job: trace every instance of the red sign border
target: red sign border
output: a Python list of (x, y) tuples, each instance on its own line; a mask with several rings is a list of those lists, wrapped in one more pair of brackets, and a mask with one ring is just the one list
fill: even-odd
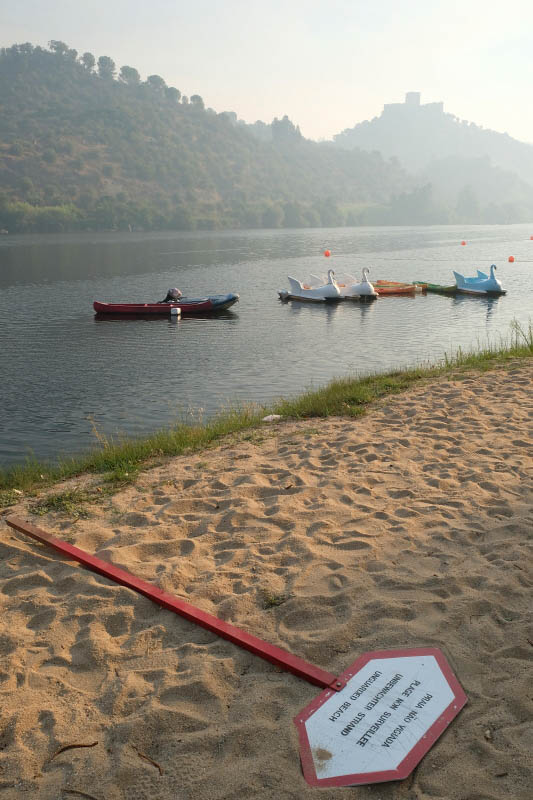
[(298, 730), (300, 747), (300, 755), (303, 773), (306, 781), (312, 786), (320, 787), (339, 786), (352, 786), (396, 780), (402, 780), (408, 776), (469, 700), (452, 670), (443, 652), (438, 648), (429, 647), (397, 650), (375, 651), (361, 655), (339, 678), (345, 681), (349, 680), (371, 660), (389, 658), (416, 656), (434, 656), (454, 695), (454, 699), (399, 765), (396, 769), (376, 772), (359, 773), (331, 778), (318, 778), (316, 772), (305, 725), (306, 720), (335, 693), (328, 688), (320, 694), (293, 719)]

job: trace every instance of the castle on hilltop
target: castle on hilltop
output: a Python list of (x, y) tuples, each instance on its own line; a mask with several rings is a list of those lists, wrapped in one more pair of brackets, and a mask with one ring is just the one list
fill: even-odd
[(421, 104), (421, 92), (406, 92), (405, 103), (393, 103), (385, 104), (383, 110), (383, 114), (411, 113), (416, 109), (423, 112), (428, 112), (436, 114), (440, 114), (444, 113), (444, 106), (443, 102), (437, 102)]

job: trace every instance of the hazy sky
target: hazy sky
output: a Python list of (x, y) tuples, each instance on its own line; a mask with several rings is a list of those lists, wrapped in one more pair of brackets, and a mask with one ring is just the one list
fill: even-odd
[(462, 0), (204, 0), (0, 0), (0, 46), (28, 41), (45, 47), (50, 39), (60, 39), (79, 51), (111, 56), (118, 66), (135, 66), (143, 76), (158, 74), (184, 94), (200, 94), (215, 111), (232, 110), (246, 122), (265, 121), (287, 114), (309, 139), (328, 138), (360, 121), (379, 115), (385, 102), (402, 102), (406, 91), (421, 91), (423, 102), (444, 101), (446, 110), (462, 118), (533, 143), (533, 0)]

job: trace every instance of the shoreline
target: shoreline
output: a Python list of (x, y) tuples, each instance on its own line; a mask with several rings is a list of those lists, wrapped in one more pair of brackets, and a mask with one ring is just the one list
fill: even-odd
[[(95, 487), (80, 515), (53, 505), (38, 515), (27, 496), (2, 513), (21, 517), (217, 616), (338, 675), (364, 651), (432, 645), (444, 649), (470, 701), (408, 779), (379, 786), (378, 795), (389, 800), (417, 797), (458, 800), (468, 797), (528, 799), (532, 776), (527, 730), (533, 707), (530, 684), (533, 638), (531, 623), (531, 527), (533, 523), (533, 426), (533, 360), (516, 359), (489, 371), (461, 371), (414, 383), (407, 392), (382, 396), (360, 415), (290, 420), (267, 427), (244, 430), (205, 449), (162, 458), (115, 492), (97, 499), (98, 475), (75, 476), (51, 489), (57, 493)], [(8, 800), (25, 795), (54, 800), (65, 790), (107, 799), (224, 800), (251, 796), (274, 800), (312, 796), (300, 770), (294, 715), (319, 693), (314, 687), (156, 606), (149, 601), (67, 561), (2, 524), (0, 528), (0, 690), (4, 712), (0, 756), (0, 787)], [(347, 789), (322, 789), (324, 800), (344, 797)], [(356, 789), (362, 800), (376, 798), (376, 786)], [(72, 743), (92, 745), (57, 753)]]
[(456, 377), (470, 369), (487, 370), (513, 366), (533, 358), (533, 329), (531, 322), (526, 330), (515, 321), (511, 326), (511, 339), (501, 340), (499, 345), (488, 344), (473, 351), (465, 352), (460, 348), (454, 355), (445, 354), (439, 361), (416, 367), (406, 367), (390, 372), (369, 374), (360, 378), (348, 376), (332, 380), (323, 387), (305, 391), (293, 398), (283, 399), (268, 407), (255, 404), (243, 405), (217, 414), (204, 424), (192, 425), (181, 423), (138, 438), (131, 438), (118, 434), (114, 439), (98, 435), (98, 445), (86, 452), (65, 457), (54, 462), (26, 459), (24, 463), (0, 467), (0, 512), (17, 500), (20, 493), (41, 493), (53, 484), (86, 472), (104, 475), (108, 490), (132, 481), (138, 472), (158, 459), (187, 452), (193, 453), (214, 445), (226, 436), (264, 426), (263, 417), (272, 414), (281, 416), (284, 422), (291, 419), (326, 418), (334, 414), (350, 418), (364, 414), (385, 396), (408, 390), (414, 386), (446, 376)]

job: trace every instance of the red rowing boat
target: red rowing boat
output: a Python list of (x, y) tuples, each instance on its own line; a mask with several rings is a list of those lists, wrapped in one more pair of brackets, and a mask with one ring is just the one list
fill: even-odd
[(93, 306), (95, 312), (101, 314), (147, 314), (170, 315), (172, 309), (180, 309), (181, 314), (190, 314), (213, 313), (225, 310), (236, 303), (239, 299), (239, 295), (231, 293), (223, 295), (208, 296), (203, 298), (181, 298), (179, 302), (163, 303), (106, 303), (94, 301)]

